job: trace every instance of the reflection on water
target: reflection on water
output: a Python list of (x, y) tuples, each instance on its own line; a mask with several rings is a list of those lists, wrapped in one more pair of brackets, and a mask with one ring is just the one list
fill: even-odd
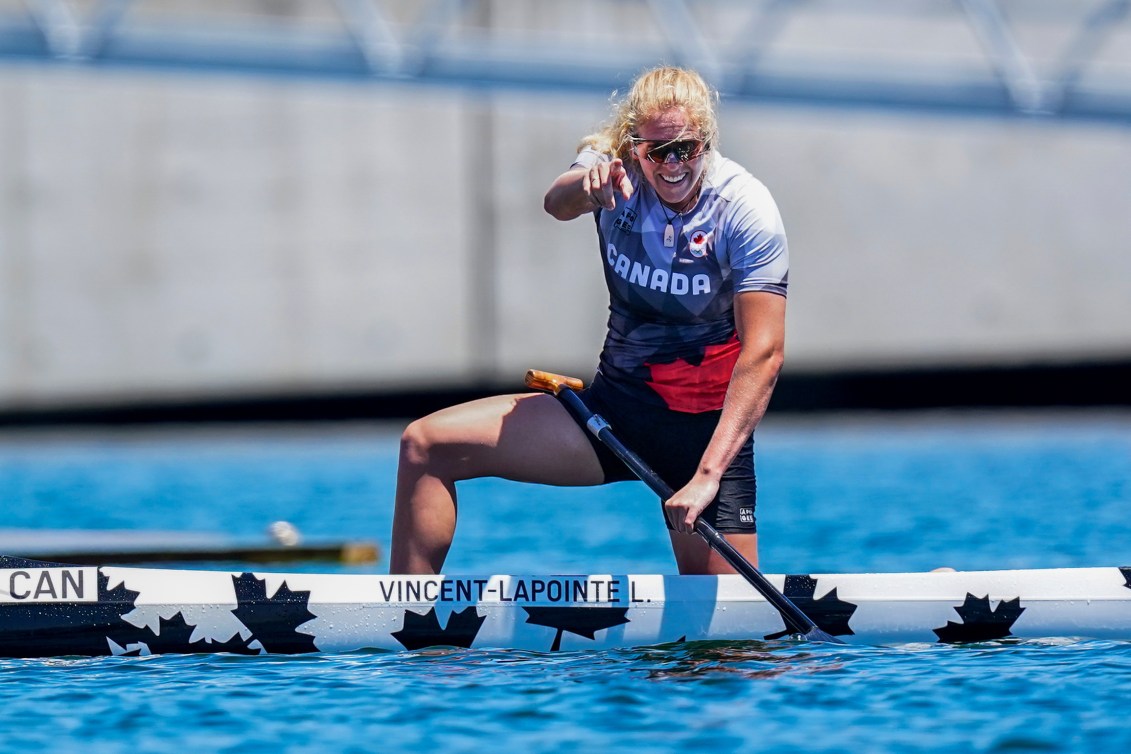
[(648, 677), (657, 680), (684, 679), (693, 680), (716, 674), (732, 674), (751, 679), (769, 679), (788, 673), (801, 672), (805, 673), (822, 672), (823, 668), (812, 663), (813, 655), (779, 643), (775, 644), (753, 641), (733, 642), (693, 642), (674, 647), (665, 652), (638, 656), (638, 660), (649, 667)]

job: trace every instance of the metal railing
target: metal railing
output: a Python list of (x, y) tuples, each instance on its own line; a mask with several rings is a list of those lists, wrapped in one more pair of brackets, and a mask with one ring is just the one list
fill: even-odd
[(0, 60), (28, 59), (94, 66), (140, 66), (226, 72), (446, 83), (458, 85), (608, 90), (625, 84), (639, 69), (662, 61), (698, 67), (726, 97), (754, 101), (839, 107), (908, 109), (940, 113), (1100, 121), (1131, 125), (1131, 0), (697, 0), (587, 0), (565, 3), (476, 0), (231, 0), (211, 2), (163, 0), (0, 0)]

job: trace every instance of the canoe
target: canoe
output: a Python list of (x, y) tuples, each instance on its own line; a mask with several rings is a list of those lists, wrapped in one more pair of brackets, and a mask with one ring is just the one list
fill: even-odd
[[(437, 647), (515, 649), (546, 652), (636, 647), (687, 641), (777, 640), (788, 634), (779, 614), (741, 577), (601, 574), (533, 576), (497, 575), (424, 577), (359, 574), (281, 573), (68, 565), (0, 556), (0, 657), (143, 655), (162, 653), (281, 653), (342, 652), (369, 649), (400, 651)], [(927, 573), (803, 574), (766, 576), (827, 632), (850, 643), (980, 642), (1011, 638), (1059, 637), (1131, 640), (1131, 567), (1078, 568)]]

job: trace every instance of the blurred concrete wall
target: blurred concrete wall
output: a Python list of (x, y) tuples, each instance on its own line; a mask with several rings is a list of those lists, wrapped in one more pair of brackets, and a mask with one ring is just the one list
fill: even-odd
[[(81, 403), (513, 383), (529, 365), (590, 375), (603, 334), (606, 300), (592, 222), (557, 223), (540, 210), (544, 188), (571, 160), (577, 139), (608, 116), (608, 101), (600, 96), (479, 91), (10, 66), (0, 69), (0, 409)], [(785, 217), (792, 255), (787, 368), (800, 371), (1128, 359), (1131, 344), (1131, 129), (764, 108), (723, 103), (722, 152), (746, 165), (772, 189)]]

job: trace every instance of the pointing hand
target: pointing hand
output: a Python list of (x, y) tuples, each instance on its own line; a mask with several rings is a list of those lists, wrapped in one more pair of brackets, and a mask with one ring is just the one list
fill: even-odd
[(615, 209), (615, 202), (614, 191), (618, 190), (626, 200), (632, 196), (634, 188), (621, 159), (615, 158), (607, 162), (601, 162), (590, 169), (584, 180), (583, 186), (592, 204), (610, 210)]

